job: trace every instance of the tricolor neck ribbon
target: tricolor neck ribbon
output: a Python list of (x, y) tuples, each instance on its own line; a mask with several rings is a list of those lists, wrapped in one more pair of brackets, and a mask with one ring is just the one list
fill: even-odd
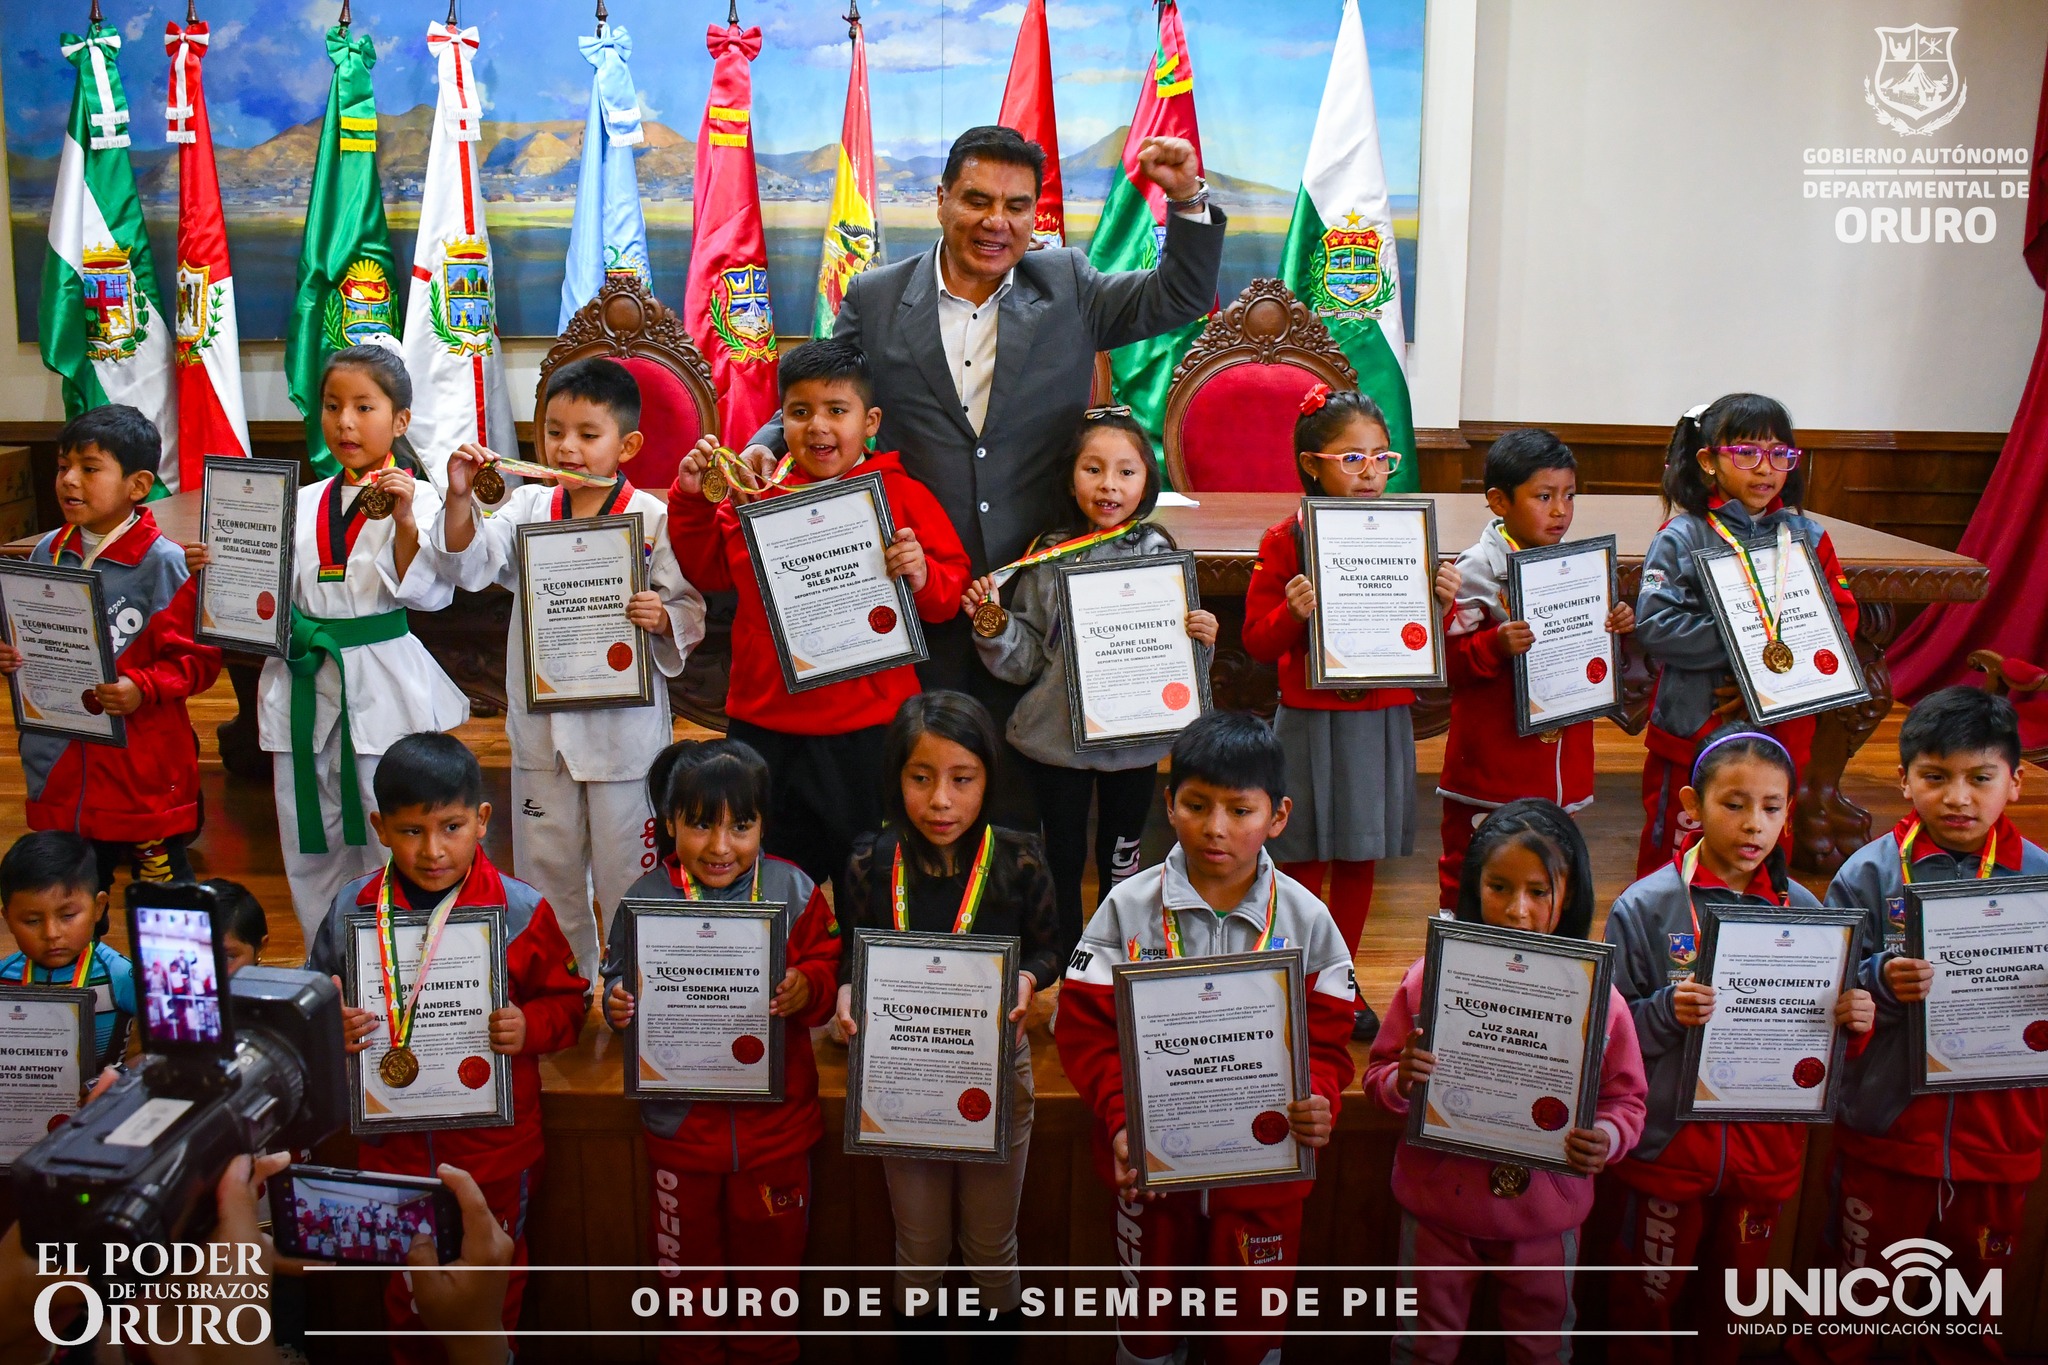
[[(91, 972), (96, 950), (96, 945), (81, 953), (74, 966), (68, 984), (53, 974), (49, 980), (40, 984), (56, 986), (67, 986), (74, 989), (85, 987)], [(23, 954), (21, 984), (28, 986), (38, 984), (34, 978), (35, 963)]]
[(712, 467), (717, 469), (728, 484), (755, 498), (772, 491), (787, 489), (789, 479), (797, 464), (793, 454), (785, 454), (765, 480), (757, 477), (739, 454), (724, 446), (718, 446), (714, 452)]
[[(1911, 848), (1922, 831), (1921, 821), (1916, 815), (1911, 822), (1904, 837), (1900, 842), (1900, 857), (1902, 880), (1906, 885), (1912, 885), (1911, 868)], [(1991, 877), (1996, 864), (1998, 836), (1995, 826), (1988, 836), (1979, 857), (1978, 866), (1975, 876), (1978, 880)]]
[[(634, 489), (622, 473), (615, 481), (600, 510), (594, 516), (609, 516), (622, 512), (632, 496)], [(569, 489), (558, 485), (551, 494), (549, 519), (558, 521), (568, 519), (570, 515)]]
[[(1682, 880), (1689, 891), (1693, 883), (1700, 861), (1704, 840), (1696, 842), (1684, 852), (1681, 863)], [(1691, 904), (1688, 896), (1693, 930), (1696, 938), (1700, 931), (1697, 908)], [(1778, 893), (1774, 891), (1774, 898), (1781, 907), (1789, 903), (1789, 893)], [(1745, 888), (1740, 894), (1750, 894)]]
[(1496, 522), (1496, 528), (1500, 537), (1511, 552), (1520, 552), (1524, 549), (1507, 530), (1503, 519)]
[(1777, 528), (1775, 586), (1767, 602), (1750, 548), (1728, 529), (1719, 517), (1710, 513), (1707, 519), (1715, 532), (1735, 553), (1745, 581), (1759, 615), (1767, 647), (1780, 639), (1779, 616), (1791, 554), (1791, 528), (1789, 522), (1781, 521)]
[[(994, 826), (985, 826), (975, 859), (968, 874), (967, 883), (950, 932), (954, 934), (971, 933), (985, 892), (993, 856)], [(902, 842), (899, 837), (892, 857), (891, 884), (894, 929), (904, 933), (909, 927), (908, 894), (902, 854)]]
[(420, 994), (444, 933), (449, 916), (462, 889), (461, 882), (451, 888), (429, 915), (415, 977), (401, 1008), (398, 998), (397, 931), (394, 917), (392, 888), (395, 875), (387, 859), (380, 885), (376, 916), (381, 974), (391, 1048), (408, 1046)]
[[(678, 857), (676, 875), (686, 900), (705, 900), (704, 890), (682, 866)], [(755, 902), (762, 901), (762, 859), (757, 855), (752, 871), (749, 900)]]
[(385, 470), (395, 467), (395, 458), (388, 453), (382, 464), (357, 476), (345, 468), (336, 474), (322, 493), (316, 523), (317, 550), (319, 558), (317, 582), (342, 582), (346, 578), (347, 562), (366, 520), (360, 509), (360, 498), (344, 499), (344, 489), (364, 487)]
[(67, 552), (80, 555), (82, 568), (92, 569), (96, 560), (139, 523), (140, 515), (132, 512), (124, 521), (100, 540), (99, 544), (88, 551), (85, 547), (83, 529), (75, 524), (65, 526), (52, 544), (52, 563), (60, 562), (61, 555)]
[(1134, 522), (1127, 521), (1112, 527), (1098, 529), (1027, 554), (996, 570), (991, 575), (998, 589), (1005, 584), (1010, 578), (1028, 568), (1080, 553), (1128, 534), (1135, 530)]
[(587, 487), (596, 486), (608, 486), (616, 482), (623, 482), (623, 474), (614, 480), (519, 459), (500, 456), (491, 460), (488, 467), (494, 467), (505, 473), (553, 482), (559, 485), (567, 484)]
[[(1179, 959), (1185, 956), (1184, 945), (1180, 929), (1179, 912), (1166, 906), (1164, 899), (1165, 878), (1161, 878), (1161, 918), (1169, 959)], [(1270, 880), (1265, 922), (1259, 936), (1249, 951), (1258, 952), (1266, 951), (1271, 947), (1277, 916), (1278, 873), (1276, 868)]]

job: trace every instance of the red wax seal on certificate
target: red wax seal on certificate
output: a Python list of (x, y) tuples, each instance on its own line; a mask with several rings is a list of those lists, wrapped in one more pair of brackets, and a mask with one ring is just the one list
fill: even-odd
[(470, 1089), (479, 1089), (486, 1085), (491, 1079), (492, 1072), (490, 1063), (482, 1056), (473, 1055), (460, 1062), (458, 1069), (458, 1078), (463, 1085)]
[(625, 671), (633, 665), (633, 651), (630, 645), (619, 641), (610, 647), (606, 657), (609, 667), (615, 671)]
[(1165, 685), (1162, 691), (1162, 700), (1169, 709), (1177, 711), (1186, 707), (1192, 699), (1191, 691), (1186, 684), (1179, 682), (1172, 682)]
[(1795, 1084), (1801, 1088), (1813, 1088), (1820, 1084), (1826, 1073), (1825, 1065), (1817, 1058), (1809, 1057), (1799, 1061), (1793, 1069), (1793, 1077)]
[(1825, 675), (1832, 675), (1836, 673), (1839, 667), (1839, 662), (1836, 656), (1830, 651), (1826, 649), (1819, 649), (1814, 656), (1814, 664), (1817, 670)]
[(2037, 1052), (2048, 1051), (2048, 1020), (2038, 1020), (2028, 1024), (2023, 1033), (2023, 1040), (2029, 1049)]
[(731, 1045), (731, 1052), (735, 1060), (744, 1065), (751, 1065), (761, 1060), (765, 1052), (765, 1046), (760, 1038), (750, 1035), (744, 1035), (735, 1039)]
[(275, 613), (276, 605), (274, 594), (266, 590), (260, 593), (256, 601), (256, 612), (259, 618), (266, 621), (272, 619)]
[(1536, 1100), (1532, 1107), (1532, 1119), (1538, 1127), (1546, 1131), (1555, 1131), (1564, 1127), (1569, 1120), (1569, 1110), (1563, 1101), (1554, 1097), (1545, 1096)]
[(102, 714), (104, 710), (103, 704), (97, 696), (95, 689), (89, 688), (81, 693), (81, 703), (83, 707), (89, 714), (96, 715)]
[(64, 1114), (52, 1115), (46, 1125), (46, 1131), (54, 1132), (65, 1125), (69, 1121), (69, 1116)]
[(897, 614), (894, 609), (885, 605), (873, 607), (868, 616), (868, 623), (872, 631), (877, 634), (887, 634), (896, 626)]
[(1289, 1123), (1284, 1114), (1275, 1110), (1267, 1110), (1258, 1114), (1252, 1122), (1252, 1135), (1263, 1145), (1274, 1145), (1282, 1141), (1289, 1133)]
[(1589, 683), (1598, 684), (1605, 680), (1608, 672), (1608, 664), (1606, 659), (1599, 657), (1594, 657), (1588, 661), (1586, 668), (1586, 675)]
[(1426, 627), (1418, 623), (1410, 623), (1402, 628), (1401, 637), (1405, 646), (1412, 650), (1420, 650), (1428, 643), (1428, 633)]
[(977, 1087), (972, 1087), (962, 1092), (957, 1103), (958, 1110), (962, 1117), (970, 1122), (979, 1122), (988, 1117), (992, 1107), (990, 1098), (985, 1091)]

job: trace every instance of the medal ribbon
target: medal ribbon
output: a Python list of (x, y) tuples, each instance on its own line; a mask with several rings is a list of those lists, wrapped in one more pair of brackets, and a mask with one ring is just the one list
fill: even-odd
[(1496, 529), (1500, 537), (1511, 552), (1520, 552), (1524, 549), (1509, 533), (1506, 528), (1504, 520), (1495, 522)]
[[(1163, 931), (1169, 959), (1181, 959), (1185, 954), (1179, 923), (1179, 912), (1168, 908), (1164, 901), (1164, 876), (1161, 882), (1161, 910)], [(1270, 883), (1265, 922), (1259, 936), (1249, 951), (1260, 952), (1269, 950), (1273, 938), (1277, 912), (1277, 892), (1278, 876), (1276, 868)]]
[[(992, 861), (994, 827), (986, 826), (950, 932), (957, 935), (971, 933), (986, 887)], [(891, 884), (894, 928), (900, 933), (908, 930), (908, 895), (902, 855), (902, 845), (899, 837), (892, 859)]]
[[(1911, 885), (1911, 849), (1922, 830), (1921, 820), (1915, 815), (1900, 846), (1900, 855), (1902, 879), (1905, 884)], [(1996, 862), (1997, 846), (1997, 831), (1994, 826), (1980, 855), (1978, 869), (1975, 875), (1976, 879), (1987, 879), (1991, 876)]]
[[(1688, 890), (1692, 885), (1699, 864), (1702, 842), (1695, 842), (1683, 855), (1681, 866), (1682, 879)], [(1696, 946), (1700, 930), (1699, 920), (1696, 906), (1692, 905), (1688, 896), (1689, 906)], [(1777, 896), (1777, 902), (1781, 907), (1789, 903), (1789, 893)]]
[(786, 489), (788, 477), (795, 466), (794, 455), (785, 454), (765, 481), (757, 480), (739, 454), (721, 445), (714, 454), (715, 467), (719, 469), (729, 484), (752, 496), (758, 496), (772, 490)]
[(391, 1047), (398, 1048), (408, 1046), (419, 996), (443, 935), (447, 921), (462, 888), (460, 884), (450, 890), (431, 913), (423, 942), (416, 976), (401, 1010), (397, 1000), (398, 979), (395, 925), (392, 906), (393, 871), (387, 859), (380, 887), (376, 914), (381, 972)]
[(366, 520), (360, 509), (360, 496), (343, 506), (344, 488), (365, 486), (384, 470), (395, 467), (395, 458), (388, 453), (382, 463), (358, 477), (344, 468), (332, 479), (321, 497), (316, 529), (317, 549), (320, 561), (317, 576), (319, 582), (337, 582), (345, 579), (347, 561)]
[[(622, 473), (615, 481), (603, 507), (594, 516), (608, 516), (623, 511), (635, 490)], [(551, 496), (550, 520), (568, 520), (569, 510), (568, 488), (557, 485)]]
[[(676, 869), (676, 876), (680, 881), (680, 888), (684, 893), (684, 898), (690, 900), (706, 900), (700, 887), (682, 866), (678, 858)], [(762, 883), (761, 860), (757, 857), (752, 873), (752, 882), (749, 900), (755, 902), (762, 901), (761, 888)]]
[[(85, 987), (93, 965), (96, 947), (90, 947), (77, 958), (69, 983), (64, 983), (54, 975), (44, 984), (65, 985), (75, 989)], [(33, 973), (35, 969), (34, 963), (24, 955), (21, 980), (24, 985), (36, 984)]]
[(605, 486), (615, 481), (524, 460), (501, 456), (493, 459), (486, 467), (495, 467), (501, 472), (553, 482), (558, 485)]
[(123, 522), (103, 538), (97, 546), (88, 552), (85, 548), (82, 529), (76, 525), (67, 525), (52, 544), (52, 563), (59, 562), (62, 554), (68, 551), (80, 556), (82, 568), (92, 569), (97, 559), (139, 522), (139, 514), (131, 513)]
[(1028, 554), (994, 571), (991, 575), (998, 589), (1016, 574), (1028, 568), (1078, 553), (1120, 537), (1135, 529), (1134, 523), (1127, 521), (1113, 527), (1099, 529)]
[(1780, 522), (1777, 531), (1775, 590), (1767, 604), (1750, 549), (1725, 526), (1719, 518), (1709, 513), (1708, 522), (1722, 540), (1732, 548), (1736, 555), (1764, 631), (1767, 646), (1779, 641), (1778, 611), (1782, 603), (1790, 556), (1791, 529), (1789, 523)]

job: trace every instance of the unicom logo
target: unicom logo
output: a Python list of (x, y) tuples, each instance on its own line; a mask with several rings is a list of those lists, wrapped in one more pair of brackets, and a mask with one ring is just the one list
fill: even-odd
[[(2002, 1269), (1990, 1269), (1979, 1284), (1971, 1286), (1961, 1271), (1946, 1264), (1952, 1254), (1947, 1246), (1931, 1239), (1911, 1238), (1892, 1243), (1880, 1253), (1888, 1268), (1863, 1265), (1850, 1269), (1808, 1269), (1802, 1277), (1785, 1270), (1753, 1271), (1746, 1295), (1742, 1272), (1732, 1269), (1725, 1271), (1725, 1296), (1728, 1309), (1738, 1317), (1753, 1318), (1765, 1314), (1784, 1318), (1794, 1312), (1810, 1318), (1875, 1317), (1894, 1310), (1908, 1318), (1924, 1318), (1938, 1313), (1948, 1318), (2002, 1315)], [(1862, 1226), (1849, 1209), (1848, 1229), (1852, 1232)]]

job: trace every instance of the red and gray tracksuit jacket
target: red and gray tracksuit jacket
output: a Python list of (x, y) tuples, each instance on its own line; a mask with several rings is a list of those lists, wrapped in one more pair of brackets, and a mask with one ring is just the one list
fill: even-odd
[(1524, 797), (1542, 797), (1574, 812), (1592, 803), (1594, 793), (1593, 724), (1587, 720), (1538, 735), (1519, 735), (1512, 657), (1500, 643), (1500, 628), (1510, 620), (1506, 591), (1509, 549), (1497, 518), (1456, 562), (1462, 578), (1457, 598), (1446, 619), (1446, 650), (1452, 709), (1438, 794), (1466, 805), (1489, 810)]
[[(784, 1100), (778, 1104), (642, 1099), (640, 1110), (650, 1154), (663, 1167), (709, 1174), (737, 1172), (804, 1154), (823, 1137), (823, 1120), (818, 1098), (818, 1076), (809, 1030), (828, 1021), (836, 1004), (842, 946), (837, 921), (818, 887), (795, 864), (762, 854), (760, 894), (762, 902), (781, 904), (787, 945), (786, 964), (809, 979), (812, 1000), (804, 1012), (785, 1019)], [(724, 888), (701, 886), (686, 894), (677, 877), (678, 861), (672, 855), (665, 865), (642, 876), (627, 893), (629, 899), (748, 903), (754, 890), (751, 871)], [(627, 976), (627, 915), (614, 915), (602, 971), (604, 992)]]
[[(714, 505), (671, 485), (668, 527), (673, 551), (686, 577), (702, 593), (736, 591), (738, 600), (731, 631), (731, 657), (726, 711), (734, 718), (785, 734), (836, 735), (890, 723), (904, 700), (921, 690), (915, 671), (909, 664), (793, 694), (787, 690), (760, 590), (735, 505), (729, 500)], [(903, 471), (897, 452), (870, 454), (848, 474), (881, 473), (894, 527), (914, 529), (928, 566), (927, 583), (913, 596), (921, 620), (937, 623), (957, 618), (970, 573), (968, 556), (937, 498), (921, 483)], [(800, 470), (792, 474), (798, 482), (768, 498), (803, 497), (806, 482)]]
[[(441, 1161), (463, 1168), (481, 1184), (513, 1178), (538, 1165), (544, 1154), (539, 1056), (573, 1046), (581, 1030), (588, 985), (546, 899), (527, 883), (500, 874), (480, 848), (454, 906), (503, 909), (508, 1002), (523, 1010), (526, 1026), (525, 1050), (511, 1058), (514, 1120), (512, 1126), (399, 1133), (363, 1139), (359, 1158), (365, 1169), (430, 1175)], [(346, 980), (347, 916), (353, 911), (375, 911), (385, 871), (346, 883), (318, 930), (306, 963), (306, 968)], [(375, 1064), (381, 1033), (364, 1056), (366, 1066)], [(403, 885), (394, 891), (394, 904), (403, 900)], [(416, 909), (430, 909), (439, 899), (435, 897)]]
[[(1161, 865), (1143, 870), (1115, 887), (1091, 918), (1062, 978), (1056, 1041), (1064, 1070), (1097, 1120), (1093, 1145), (1096, 1170), (1106, 1185), (1115, 1185), (1111, 1140), (1126, 1123), (1112, 968), (1118, 962), (1166, 960), (1170, 955), (1165, 916), (1174, 914), (1186, 959), (1252, 951), (1265, 930), (1270, 896), (1272, 908), (1271, 950), (1302, 949), (1305, 960), (1311, 1090), (1329, 1100), (1334, 1119), (1354, 1070), (1348, 1046), (1357, 997), (1352, 959), (1328, 910), (1314, 894), (1282, 872), (1262, 850), (1256, 877), (1243, 900), (1225, 914), (1215, 913), (1188, 882), (1184, 852), (1176, 845)], [(1314, 1182), (1296, 1181), (1206, 1191), (1210, 1207), (1264, 1207), (1305, 1199)]]
[[(116, 748), (39, 734), (21, 734), (19, 748), (27, 790), (27, 822), (32, 829), (71, 831), (102, 842), (141, 843), (194, 832), (200, 825), (198, 741), (187, 716), (185, 699), (212, 686), (221, 670), (221, 651), (194, 642), (198, 588), (187, 572), (182, 548), (161, 535), (153, 515), (144, 507), (128, 530), (102, 549), (93, 566), (100, 576), (105, 602), (105, 625), (118, 674), (134, 682), (143, 694), (140, 709), (125, 718), (126, 748)], [(74, 526), (45, 535), (30, 554), (31, 563), (82, 566), (83, 540)]]
[[(1725, 543), (1704, 518), (1681, 512), (1665, 523), (1654, 536), (1646, 554), (1636, 608), (1636, 640), (1658, 673), (1646, 744), (1651, 752), (1677, 765), (1690, 765), (1702, 740), (1716, 725), (1714, 692), (1731, 674), (1731, 666), (1693, 556), (1696, 550), (1725, 548)], [(1859, 611), (1830, 538), (1818, 522), (1775, 500), (1753, 520), (1742, 503), (1717, 497), (1710, 499), (1709, 513), (1745, 544), (1775, 534), (1780, 522), (1789, 522), (1794, 536), (1808, 541), (1847, 635), (1854, 636)], [(1803, 764), (1811, 743), (1813, 718), (1802, 717), (1770, 727)]]
[(1302, 549), (1297, 517), (1292, 516), (1265, 531), (1247, 591), (1241, 637), (1246, 651), (1253, 659), (1277, 666), (1281, 704), (1292, 709), (1366, 711), (1413, 704), (1413, 691), (1399, 688), (1311, 689), (1307, 669), (1309, 642), (1308, 624), (1295, 616), (1286, 602), (1287, 583), (1301, 573)]
[[(1826, 905), (1865, 911), (1855, 951), (1860, 961), (1857, 984), (1875, 996), (1878, 1017), (1873, 1031), (1852, 1045), (1836, 1127), (1836, 1150), (1875, 1166), (1915, 1176), (1953, 1180), (2032, 1183), (2040, 1173), (2044, 1134), (2048, 1134), (2048, 1089), (2022, 1088), (1914, 1096), (1910, 1089), (1918, 1073), (1905, 1009), (1884, 983), (1883, 963), (1903, 950), (1886, 942), (1893, 925), (1903, 934), (1905, 902), (1901, 849), (1916, 817), (1911, 816), (1858, 851), (1838, 871), (1825, 896)], [(1991, 835), (1997, 842), (1992, 877), (2048, 876), (2048, 852), (2027, 840), (2003, 817)], [(1964, 880), (1977, 876), (1980, 855), (1957, 856), (1939, 848), (1924, 831), (1911, 843), (1912, 883)]]
[(1617, 899), (1606, 922), (1605, 939), (1616, 947), (1613, 983), (1630, 1007), (1647, 1073), (1648, 1107), (1641, 1138), (1627, 1159), (1612, 1168), (1624, 1183), (1665, 1200), (1682, 1201), (1731, 1193), (1754, 1199), (1784, 1200), (1797, 1189), (1804, 1160), (1805, 1126), (1796, 1123), (1680, 1121), (1676, 1114), (1688, 1078), (1684, 1059), (1687, 1030), (1677, 1022), (1674, 987), (1692, 976), (1700, 939), (1703, 907), (1714, 905), (1804, 910), (1820, 904), (1803, 886), (1784, 876), (1781, 852), (1774, 851), (1743, 891), (1734, 891), (1701, 863), (1686, 879), (1682, 853), (1656, 872), (1634, 883)]

